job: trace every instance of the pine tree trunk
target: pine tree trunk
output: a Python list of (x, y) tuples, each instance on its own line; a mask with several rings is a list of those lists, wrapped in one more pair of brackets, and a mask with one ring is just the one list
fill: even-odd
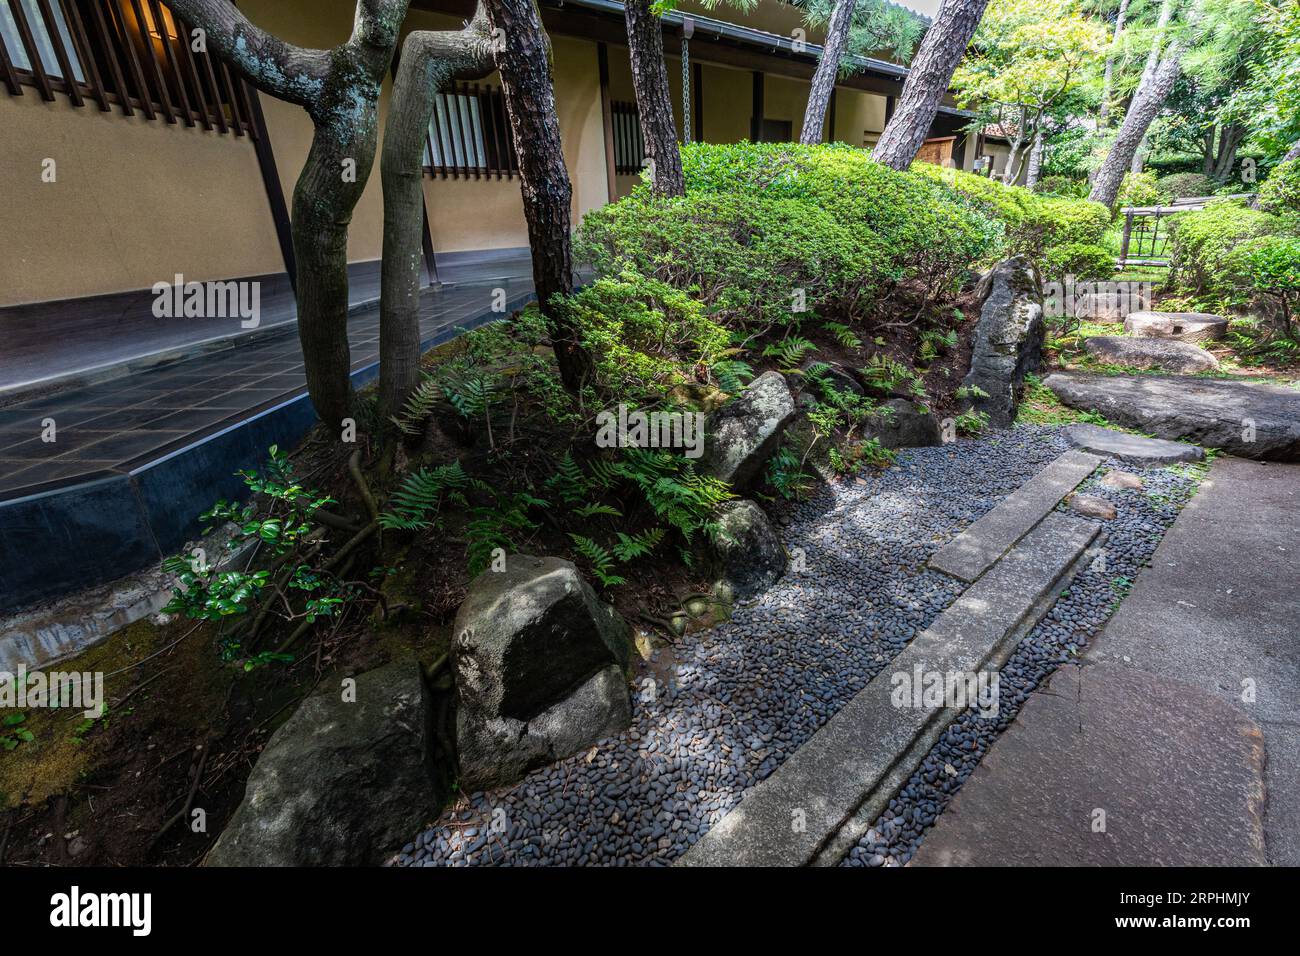
[(857, 0), (837, 0), (828, 25), (823, 51), (812, 81), (800, 138), (801, 144), (814, 145), (821, 143), (826, 113), (839, 71), (840, 61), (847, 43)]
[(1221, 131), (1216, 163), (1211, 175), (1215, 183), (1222, 185), (1229, 179), (1236, 161), (1237, 152), (1245, 133), (1244, 129), (1240, 124), (1233, 122), (1224, 126)]
[(1281, 162), (1286, 162), (1297, 159), (1300, 159), (1300, 140), (1297, 140), (1284, 156)]
[(548, 327), (563, 383), (573, 393), (591, 379), (593, 364), (577, 330), (555, 298), (573, 292), (570, 231), (571, 227), (571, 186), (562, 151), (549, 58), (549, 42), (534, 0), (485, 0), (493, 35), (502, 37), (495, 52), (520, 170), (521, 190), (530, 243), (535, 291)]
[(472, 22), (462, 31), (415, 31), (406, 36), (397, 70), (385, 129), (381, 160), (384, 209), (384, 223), (380, 317), (380, 405), (386, 415), (396, 415), (419, 383), (421, 360), (419, 318), (424, 206), (423, 155), (437, 92), (450, 79), (482, 78), (494, 69), (487, 19), (481, 3)]
[(1101, 99), (1098, 116), (1097, 130), (1106, 128), (1109, 124), (1109, 109), (1113, 83), (1114, 61), (1120, 38), (1123, 32), (1130, 0), (1121, 0), (1111, 43), (1108, 49), (1105, 61)]
[[(1139, 84), (1138, 91), (1149, 88), (1153, 82), (1156, 71), (1159, 65), (1164, 36), (1173, 13), (1174, 0), (1162, 0), (1155, 36), (1144, 67), (1143, 75)], [(1134, 150), (1129, 161), (1130, 170), (1135, 176), (1143, 171), (1146, 153), (1146, 132)]]
[(685, 195), (684, 179), (664, 58), (661, 19), (650, 11), (650, 0), (627, 0), (624, 7), (633, 82), (643, 136), (652, 166), (653, 186), (656, 192), (666, 195)]
[(914, 57), (894, 114), (871, 153), (875, 160), (896, 170), (905, 170), (911, 163), (925, 140), (955, 71), (984, 13), (988, 0), (945, 0)]
[(1174, 44), (1149, 80), (1142, 85), (1135, 94), (1116, 139), (1094, 181), (1089, 198), (1112, 208), (1116, 205), (1125, 172), (1129, 167), (1151, 124), (1170, 93), (1181, 72), (1182, 47), (1178, 44)]

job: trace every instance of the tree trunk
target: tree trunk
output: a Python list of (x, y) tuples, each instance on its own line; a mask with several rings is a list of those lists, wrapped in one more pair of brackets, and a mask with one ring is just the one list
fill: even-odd
[(1120, 38), (1123, 32), (1130, 0), (1121, 0), (1112, 40), (1107, 52), (1104, 68), (1103, 83), (1097, 125), (1098, 130), (1106, 128), (1109, 124), (1109, 113), (1110, 99), (1113, 83), (1114, 61)]
[(1300, 159), (1300, 140), (1297, 140), (1280, 161), (1285, 162), (1297, 159)]
[[(1164, 36), (1173, 13), (1174, 0), (1162, 0), (1156, 31), (1144, 68), (1143, 75), (1139, 84), (1138, 91), (1150, 87), (1159, 64)], [(1130, 170), (1135, 175), (1143, 171), (1146, 150), (1145, 131), (1129, 162)]]
[(1041, 129), (1035, 133), (1034, 142), (1029, 155), (1028, 166), (1026, 177), (1026, 187), (1032, 189), (1040, 179), (1044, 147), (1044, 143)]
[(814, 145), (821, 143), (826, 113), (839, 71), (840, 61), (847, 43), (857, 0), (837, 0), (830, 18), (822, 54), (812, 80), (800, 138), (801, 144)]
[(1221, 129), (1217, 158), (1211, 177), (1217, 185), (1223, 185), (1230, 177), (1236, 161), (1237, 152), (1246, 132), (1243, 126), (1235, 122), (1230, 122)]
[(534, 0), (485, 0), (493, 35), (501, 37), (494, 50), (519, 163), (524, 210), (529, 236), (536, 295), (548, 327), (563, 383), (574, 394), (591, 379), (593, 364), (578, 331), (554, 297), (570, 294), (573, 287), (570, 234), (571, 218), (571, 187), (562, 151), (549, 58), (549, 44)]
[(209, 50), (233, 67), (242, 77), (267, 94), (303, 106), (314, 121), (314, 135), (309, 154), (294, 190), (291, 227), (297, 266), (297, 312), (309, 395), (320, 419), (336, 431), (351, 411), (350, 351), (347, 336), (348, 291), (347, 235), (354, 207), (363, 192), (374, 161), (377, 132), (377, 106), (382, 80), (387, 71), (410, 0), (359, 0), (351, 38), (329, 51), (296, 48), (256, 27), (229, 0), (167, 0), (172, 11), (192, 27), (204, 30)]
[(1166, 58), (1158, 67), (1148, 82), (1144, 82), (1135, 94), (1116, 139), (1094, 182), (1089, 198), (1112, 208), (1116, 205), (1125, 172), (1129, 167), (1153, 120), (1158, 113), (1180, 75), (1182, 47), (1176, 43), (1169, 48)]
[(423, 156), (436, 95), (447, 79), (478, 79), (494, 69), (487, 17), (481, 2), (472, 21), (461, 31), (418, 31), (408, 34), (403, 44), (385, 128), (381, 165), (384, 205), (384, 225), (380, 319), (380, 395), (385, 415), (399, 414), (411, 392), (419, 385), (421, 360), (419, 318), (424, 203)]
[(894, 113), (871, 154), (875, 160), (896, 170), (905, 170), (911, 163), (925, 140), (955, 71), (981, 19), (989, 0), (944, 0), (914, 58)]
[(652, 165), (652, 183), (656, 192), (666, 195), (685, 195), (684, 180), (663, 51), (662, 25), (660, 18), (651, 12), (649, 0), (627, 0), (624, 6), (633, 82), (642, 133)]
[(1203, 161), (1202, 166), (1202, 174), (1208, 177), (1212, 176), (1215, 159), (1215, 144), (1217, 125), (1212, 121), (1203, 135), (1202, 146)]

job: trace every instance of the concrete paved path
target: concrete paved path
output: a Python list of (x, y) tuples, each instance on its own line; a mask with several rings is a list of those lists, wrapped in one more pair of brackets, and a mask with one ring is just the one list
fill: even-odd
[[(991, 751), (928, 836), (914, 860), (915, 865), (973, 862), (1011, 865), (1041, 862), (1130, 864), (1270, 862), (1281, 865), (1300, 865), (1300, 586), (1300, 467), (1224, 458), (1217, 461), (1200, 493), (1182, 512), (1122, 605), (1079, 666), (1059, 671)], [(1092, 840), (1091, 812), (1109, 806), (1108, 839)], [(1252, 777), (1259, 779), (1262, 800), (1252, 795)], [(1252, 834), (1262, 830), (1262, 848)]]

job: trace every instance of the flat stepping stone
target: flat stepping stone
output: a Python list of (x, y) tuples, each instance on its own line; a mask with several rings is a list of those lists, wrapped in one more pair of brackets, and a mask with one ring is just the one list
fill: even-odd
[(1204, 456), (1204, 450), (1198, 446), (1168, 440), (1147, 438), (1089, 424), (1076, 424), (1065, 429), (1065, 437), (1074, 446), (1099, 455), (1116, 458), (1146, 467), (1202, 460)]
[(1077, 409), (1097, 412), (1112, 422), (1166, 439), (1182, 439), (1251, 459), (1274, 461), (1300, 461), (1300, 390), (1237, 380), (1148, 375), (1103, 376), (1057, 371), (1043, 381), (1064, 404)]
[(1187, 342), (1154, 338), (1110, 336), (1093, 336), (1084, 341), (1084, 349), (1090, 356), (1103, 363), (1141, 368), (1155, 368), (1182, 374), (1193, 374), (1218, 368), (1220, 363), (1214, 355), (1202, 348)]
[(1138, 311), (1129, 314), (1124, 321), (1124, 330), (1132, 335), (1143, 337), (1169, 339), (1192, 343), (1221, 339), (1226, 335), (1230, 319), (1215, 314), (1191, 312)]
[(966, 582), (975, 581), (1047, 515), (1071, 492), (1101, 464), (1101, 458), (1075, 450), (1062, 455), (948, 543), (931, 558), (928, 566)]
[(1193, 684), (1110, 665), (1065, 666), (1028, 700), (1015, 722), (999, 737), (924, 840), (910, 865), (1079, 866), (1216, 866), (1267, 865), (1264, 834), (1265, 752), (1261, 731), (1239, 708)]
[(895, 706), (892, 697), (895, 673), (968, 673), (1000, 668), (1024, 635), (1041, 620), (1085, 558), (1085, 552), (1100, 531), (1097, 523), (1054, 512), (907, 646), (893, 661), (766, 779), (749, 790), (741, 801), (676, 862), (686, 866), (785, 866), (839, 862), (964, 708), (936, 706)]

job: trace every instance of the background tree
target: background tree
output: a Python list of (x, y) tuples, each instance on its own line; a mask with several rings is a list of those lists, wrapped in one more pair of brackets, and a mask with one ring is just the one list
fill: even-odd
[(1181, 39), (1170, 44), (1156, 69), (1135, 93), (1119, 132), (1094, 180), (1089, 199), (1114, 208), (1123, 180), (1152, 122), (1170, 93), (1181, 72), (1181, 64), (1184, 48)]
[(1116, 59), (1120, 54), (1121, 42), (1124, 32), (1130, 0), (1121, 0), (1117, 11), (1110, 45), (1107, 50), (1104, 64), (1102, 88), (1098, 112), (1097, 129), (1101, 130), (1109, 125), (1110, 102), (1113, 89), (1113, 80)]
[(423, 156), (436, 95), (448, 80), (483, 78), (495, 68), (491, 35), (486, 11), (481, 0), (471, 21), (460, 31), (412, 31), (404, 41), (395, 76), (381, 155), (381, 172), (384, 206), (380, 338), (380, 397), (386, 416), (398, 413), (420, 381), (421, 344), (419, 318), (424, 203)]
[(893, 115), (872, 152), (874, 159), (897, 170), (905, 170), (915, 157), (926, 137), (957, 68), (988, 4), (988, 0), (944, 0), (913, 61)]
[(251, 23), (229, 0), (169, 0), (169, 7), (193, 28), (204, 31), (207, 47), (263, 93), (304, 107), (313, 121), (315, 135), (294, 191), (291, 216), (292, 237), (297, 265), (296, 286), (299, 336), (302, 344), (308, 391), (317, 413), (325, 423), (336, 429), (351, 410), (350, 352), (347, 336), (348, 293), (347, 236), (352, 214), (369, 178), (377, 145), (377, 106), (383, 77), (387, 74), (409, 0), (358, 0), (353, 32), (347, 41), (329, 50), (305, 49), (287, 43)]
[(1040, 168), (1045, 136), (1053, 120), (1061, 122), (1095, 102), (1095, 87), (1107, 41), (1106, 29), (1098, 22), (1084, 17), (1073, 0), (992, 0), (964, 60), (954, 74), (952, 85), (957, 89), (959, 105), (979, 111), (979, 123), (998, 122), (1010, 131), (1011, 149), (1004, 174), (1005, 182), (1016, 183), (1031, 155), (1036, 155), (1035, 166)]
[(624, 7), (633, 82), (642, 132), (652, 166), (653, 187), (657, 192), (667, 195), (685, 195), (683, 173), (663, 51), (662, 22), (659, 15), (663, 7), (652, 10), (650, 0), (626, 0)]
[(549, 57), (549, 42), (534, 0), (484, 0), (490, 27), (499, 40), (493, 47), (518, 160), (524, 212), (528, 230), (536, 294), (551, 337), (561, 377), (566, 388), (576, 393), (592, 378), (592, 358), (559, 298), (572, 293), (571, 206), (572, 189), (563, 157)]

